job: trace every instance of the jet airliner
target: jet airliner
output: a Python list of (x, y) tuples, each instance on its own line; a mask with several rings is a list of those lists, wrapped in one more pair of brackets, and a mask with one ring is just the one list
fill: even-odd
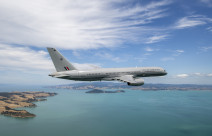
[(139, 86), (144, 84), (144, 80), (140, 77), (165, 76), (167, 73), (163, 68), (157, 67), (146, 67), (126, 68), (105, 68), (89, 70), (79, 70), (73, 65), (58, 51), (54, 48), (50, 48), (48, 47), (47, 49), (50, 55), (57, 72), (55, 72), (48, 75), (57, 78), (72, 80), (79, 81), (119, 81), (124, 82), (131, 86)]

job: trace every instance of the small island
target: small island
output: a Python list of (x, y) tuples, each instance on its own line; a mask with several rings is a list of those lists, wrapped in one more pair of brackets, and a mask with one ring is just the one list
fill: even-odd
[(88, 91), (85, 93), (124, 93), (126, 91), (122, 90), (110, 91), (105, 91), (97, 89), (93, 89), (93, 90)]
[(18, 110), (14, 108), (27, 107), (33, 107), (37, 106), (33, 103), (32, 102), (40, 101), (44, 101), (46, 100), (45, 98), (49, 96), (53, 96), (57, 94), (56, 93), (44, 92), (0, 92), (0, 114), (8, 116), (20, 118), (25, 118), (34, 117), (37, 115), (27, 112), (29, 111), (23, 110)]

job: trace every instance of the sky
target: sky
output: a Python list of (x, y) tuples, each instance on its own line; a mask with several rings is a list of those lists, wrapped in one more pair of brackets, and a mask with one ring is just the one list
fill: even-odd
[(49, 85), (75, 83), (74, 81), (52, 78), (47, 75), (56, 71), (45, 47), (52, 47), (56, 48), (72, 63), (79, 69), (115, 68), (122, 67), (149, 67), (154, 66), (163, 67), (168, 73), (168, 75), (161, 77), (144, 78), (145, 83), (184, 84), (212, 84), (212, 0), (112, 0), (103, 1), (99, 0), (34, 0), (0, 0), (0, 84), (43, 85)]

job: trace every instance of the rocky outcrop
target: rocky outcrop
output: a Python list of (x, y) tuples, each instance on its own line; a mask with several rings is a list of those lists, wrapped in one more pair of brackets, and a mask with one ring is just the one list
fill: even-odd
[(44, 101), (46, 100), (45, 98), (49, 96), (53, 96), (57, 94), (56, 93), (40, 92), (0, 92), (0, 113), (3, 115), (14, 117), (25, 118), (31, 117), (35, 117), (37, 115), (27, 112), (29, 111), (23, 110), (18, 110), (14, 108), (27, 107), (35, 107), (37, 106), (33, 103), (32, 102), (40, 101)]

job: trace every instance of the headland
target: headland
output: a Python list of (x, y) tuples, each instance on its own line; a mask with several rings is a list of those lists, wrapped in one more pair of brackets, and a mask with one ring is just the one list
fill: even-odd
[(0, 114), (13, 117), (22, 118), (34, 117), (37, 115), (27, 112), (29, 111), (23, 110), (18, 110), (14, 108), (27, 107), (37, 107), (35, 106), (37, 105), (32, 102), (41, 101), (45, 101), (47, 96), (52, 96), (56, 95), (56, 93), (44, 92), (33, 92), (27, 91), (29, 92), (0, 92)]

